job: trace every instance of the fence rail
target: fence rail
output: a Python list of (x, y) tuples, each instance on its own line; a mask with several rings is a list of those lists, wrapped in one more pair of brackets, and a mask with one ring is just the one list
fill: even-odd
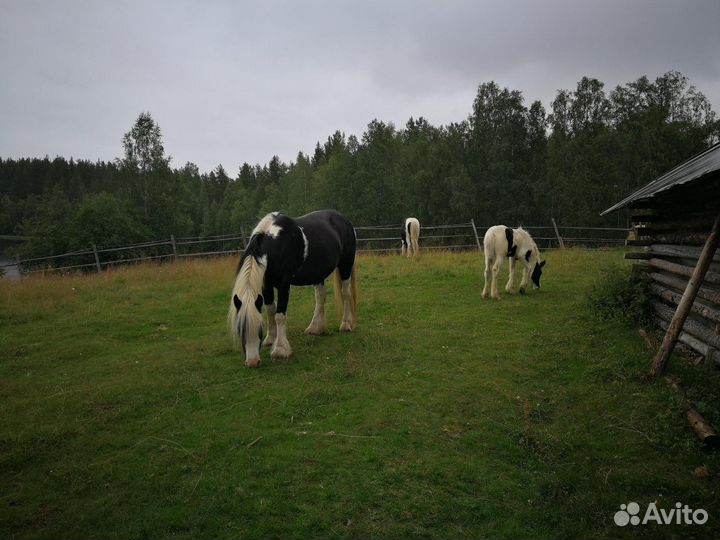
[[(176, 260), (180, 258), (217, 256), (242, 253), (249, 239), (242, 228), (239, 233), (235, 233), (205, 237), (189, 237), (152, 240), (125, 246), (99, 247), (93, 244), (89, 248), (56, 255), (20, 259), (0, 265), (0, 274), (6, 273), (11, 268), (18, 270), (22, 275), (40, 272), (100, 271), (104, 268), (147, 261)], [(627, 228), (603, 228), (599, 227), (557, 226), (553, 225), (524, 227), (532, 236), (541, 249), (555, 249), (570, 246), (600, 247), (624, 245), (628, 232)], [(478, 226), (472, 220), (465, 223), (421, 226), (421, 250), (480, 250), (486, 227)], [(400, 225), (370, 225), (355, 227), (358, 244), (358, 251), (362, 253), (387, 253), (400, 251)]]

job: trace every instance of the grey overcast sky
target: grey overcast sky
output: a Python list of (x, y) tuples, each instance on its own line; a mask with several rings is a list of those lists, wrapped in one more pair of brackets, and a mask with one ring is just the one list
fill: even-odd
[(679, 70), (709, 99), (717, 112), (720, 106), (720, 0), (650, 0), (352, 1), (62, 1), (0, 0), (0, 158), (57, 156), (109, 161), (122, 155), (121, 139), (141, 112), (149, 111), (162, 129), (165, 147), (177, 168), (190, 160), (206, 173), (221, 163), (232, 176), (243, 162), (264, 164), (276, 153), (284, 162), (294, 160), (299, 150), (309, 153), (337, 129), (359, 137), (374, 117), (402, 128), (410, 116), (423, 116), (436, 126), (466, 119), (479, 84), (490, 80), (523, 92), (527, 105), (538, 98), (548, 110), (558, 89), (573, 89), (583, 75), (603, 80), (606, 91), (644, 75), (652, 79), (670, 70)]

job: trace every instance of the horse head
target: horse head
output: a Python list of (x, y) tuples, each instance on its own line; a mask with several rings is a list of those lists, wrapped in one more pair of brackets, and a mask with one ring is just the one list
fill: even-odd
[(233, 335), (246, 354), (245, 365), (248, 367), (259, 367), (260, 361), (260, 345), (262, 341), (263, 331), (263, 320), (262, 315), (263, 297), (258, 294), (254, 302), (248, 301), (244, 302), (239, 298), (237, 294), (233, 294), (233, 305), (230, 310), (235, 309), (235, 315), (233, 325)]
[(260, 349), (263, 331), (263, 320), (262, 311), (263, 305), (262, 286), (267, 260), (266, 256), (258, 257), (252, 254), (246, 253), (239, 266), (228, 312), (228, 324), (230, 332), (236, 347), (242, 347), (245, 353), (245, 365), (249, 367), (258, 367), (260, 363)]
[(540, 281), (542, 274), (542, 270), (546, 263), (546, 261), (540, 261), (538, 260), (535, 264), (531, 277), (532, 284), (534, 289), (540, 289)]

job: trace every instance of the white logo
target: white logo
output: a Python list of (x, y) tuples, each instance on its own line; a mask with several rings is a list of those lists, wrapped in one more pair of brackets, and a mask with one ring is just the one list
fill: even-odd
[(617, 526), (623, 527), (629, 524), (634, 525), (653, 523), (660, 525), (667, 525), (671, 524), (684, 525), (702, 525), (706, 523), (708, 519), (708, 514), (706, 510), (702, 509), (693, 510), (687, 505), (683, 505), (681, 502), (675, 503), (675, 507), (668, 510), (661, 508), (659, 510), (655, 502), (651, 502), (648, 506), (641, 520), (640, 517), (640, 505), (634, 501), (629, 503), (620, 505), (620, 510), (614, 514), (614, 521)]
[(636, 525), (640, 524), (640, 519), (637, 515), (639, 512), (640, 508), (638, 504), (634, 502), (631, 502), (627, 505), (621, 503), (620, 510), (614, 514), (614, 520), (616, 525), (623, 527), (629, 524)]

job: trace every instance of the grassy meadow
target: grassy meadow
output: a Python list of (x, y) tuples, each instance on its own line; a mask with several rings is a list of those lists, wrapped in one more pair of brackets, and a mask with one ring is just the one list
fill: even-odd
[[(332, 302), (326, 306), (332, 329), (328, 336), (310, 337), (302, 333), (313, 313), (313, 289), (292, 289), (288, 317), (293, 356), (288, 363), (272, 362), (264, 349), (261, 369), (248, 370), (226, 334), (225, 321), (236, 260), (231, 258), (118, 268), (99, 275), (34, 278), (0, 284), (0, 538), (363, 538), (718, 537), (720, 532), (719, 454), (700, 447), (684, 420), (681, 407), (665, 383), (647, 383), (643, 378), (652, 356), (635, 328), (596, 320), (585, 297), (605, 267), (624, 264), (621, 251), (566, 251), (549, 253), (541, 290), (482, 302), (482, 259), (478, 253), (425, 253), (411, 262), (398, 256), (362, 256), (359, 261), (359, 326), (353, 334), (339, 334)], [(709, 512), (706, 526), (615, 526), (612, 515), (629, 501), (669, 508), (678, 501)], [(720, 424), (717, 396), (719, 373), (695, 368), (676, 354), (670, 366), (714, 424)], [(698, 478), (692, 471), (705, 465), (710, 477)]]

